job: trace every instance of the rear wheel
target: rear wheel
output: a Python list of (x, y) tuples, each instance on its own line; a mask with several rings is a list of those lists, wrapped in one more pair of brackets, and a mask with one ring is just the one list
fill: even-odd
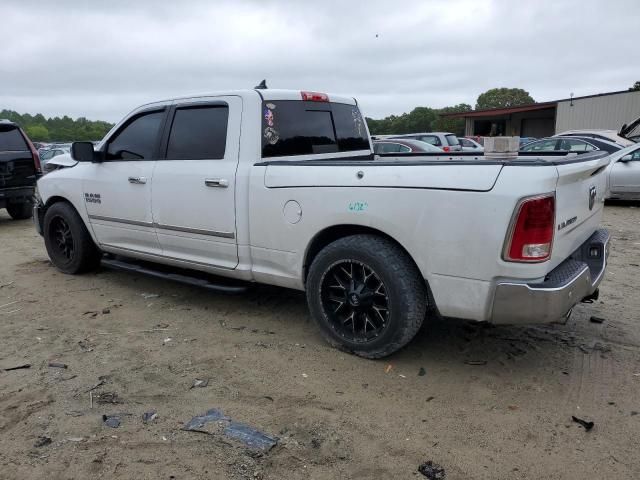
[(95, 245), (83, 221), (73, 207), (69, 203), (60, 202), (53, 205), (47, 209), (44, 219), (43, 232), (47, 251), (52, 262), (60, 271), (70, 274), (80, 273), (96, 269), (100, 262), (101, 253)]
[(24, 202), (20, 203), (10, 203), (6, 205), (7, 211), (11, 217), (15, 220), (21, 220), (30, 218), (32, 215), (32, 209), (33, 205), (29, 202)]
[(380, 358), (391, 354), (406, 345), (417, 333), (425, 317), (427, 305), (427, 293), (425, 284), (419, 271), (411, 259), (397, 244), (385, 238), (373, 235), (353, 235), (333, 242), (320, 252), (311, 265), (307, 281), (307, 298), (311, 314), (327, 341), (334, 346), (366, 358)]

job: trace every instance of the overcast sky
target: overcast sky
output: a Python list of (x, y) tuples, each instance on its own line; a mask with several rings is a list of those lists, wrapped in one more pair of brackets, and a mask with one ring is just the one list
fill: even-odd
[(325, 1), (281, 0), (240, 1), (72, 0), (0, 0), (2, 43), (0, 50), (0, 107), (25, 112), (116, 121), (138, 104), (170, 97), (218, 90), (251, 88), (265, 77), (270, 87), (314, 90), (357, 96), (365, 115), (376, 118), (409, 111), (416, 106), (442, 107), (463, 102), (474, 105), (478, 94), (492, 87), (522, 87), (540, 101), (626, 89), (640, 79), (640, 55), (638, 33), (640, 22), (640, 0), (565, 0), (517, 2), (506, 0)]

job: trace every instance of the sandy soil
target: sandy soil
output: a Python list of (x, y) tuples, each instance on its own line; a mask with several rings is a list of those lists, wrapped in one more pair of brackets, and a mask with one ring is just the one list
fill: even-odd
[[(408, 348), (388, 360), (368, 361), (335, 351), (325, 344), (310, 321), (302, 293), (266, 287), (235, 297), (218, 295), (187, 286), (110, 270), (82, 276), (66, 276), (56, 271), (48, 261), (42, 241), (28, 221), (15, 222), (0, 212), (0, 365), (2, 369), (28, 363), (32, 368), (0, 372), (0, 479), (65, 479), (80, 478), (382, 479), (423, 478), (416, 467), (429, 459), (445, 467), (448, 479), (640, 478), (640, 341), (638, 276), (640, 261), (640, 205), (607, 205), (605, 222), (614, 236), (610, 267), (598, 303), (578, 306), (568, 324), (555, 326), (485, 328), (459, 321), (430, 321)], [(181, 430), (184, 422), (212, 408), (279, 438), (278, 446), (261, 456), (219, 433), (212, 435)], [(103, 425), (102, 414), (121, 414), (122, 425), (114, 429)], [(596, 422), (589, 432), (571, 420), (572, 415)], [(141, 415), (156, 408), (159, 418), (144, 425)], [(190, 388), (196, 378), (210, 380), (206, 388)], [(34, 447), (41, 435), (52, 439), (49, 445)], [(605, 318), (604, 324), (590, 323), (591, 314)], [(48, 367), (50, 361), (66, 363), (67, 369)], [(92, 390), (93, 408), (88, 390), (102, 379), (105, 383)], [(486, 361), (486, 365), (468, 365), (466, 361)]]

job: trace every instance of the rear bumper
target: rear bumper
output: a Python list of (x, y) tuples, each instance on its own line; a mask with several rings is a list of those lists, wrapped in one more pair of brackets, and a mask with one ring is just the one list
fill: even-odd
[(534, 283), (502, 281), (496, 285), (491, 321), (500, 324), (525, 324), (558, 322), (566, 319), (573, 307), (583, 299), (593, 294), (603, 279), (609, 253), (609, 234), (607, 230), (602, 229), (597, 231), (573, 253), (570, 257), (549, 273), (541, 283)]
[(4, 188), (0, 189), (0, 208), (5, 208), (8, 203), (19, 203), (29, 201), (29, 202), (33, 201), (34, 191), (35, 193), (35, 187), (31, 186), (25, 187), (18, 187)]

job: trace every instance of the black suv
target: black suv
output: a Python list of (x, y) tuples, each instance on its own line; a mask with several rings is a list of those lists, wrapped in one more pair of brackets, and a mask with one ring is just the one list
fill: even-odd
[(0, 120), (0, 208), (5, 208), (14, 220), (31, 218), (36, 181), (41, 172), (39, 156), (33, 144), (18, 125), (7, 120)]

